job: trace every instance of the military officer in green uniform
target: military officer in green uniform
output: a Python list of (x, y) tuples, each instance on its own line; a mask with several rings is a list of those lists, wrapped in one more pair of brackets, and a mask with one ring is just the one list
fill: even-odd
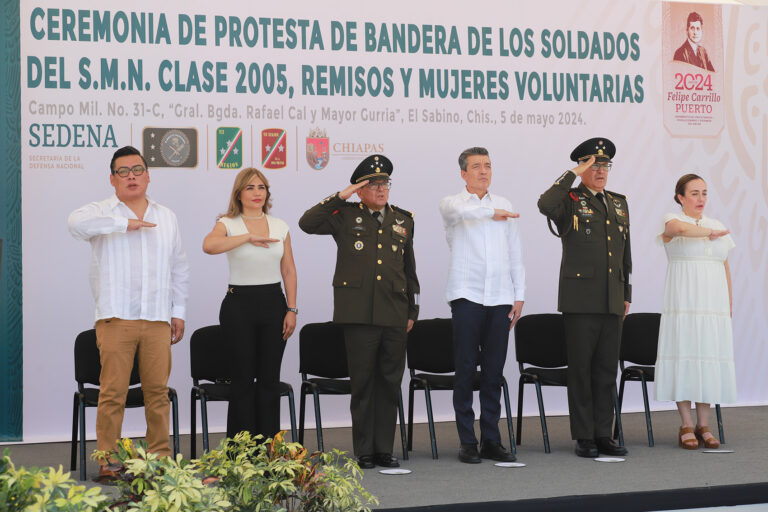
[[(625, 196), (604, 189), (616, 150), (614, 144), (606, 138), (592, 138), (580, 144), (569, 157), (579, 165), (565, 173), (539, 198), (538, 208), (548, 219), (551, 230), (563, 241), (559, 283), (558, 310), (562, 312), (565, 324), (568, 365), (568, 397), (572, 438), (577, 441), (575, 451), (579, 457), (596, 457), (600, 454), (611, 455), (625, 455), (628, 451), (611, 440), (613, 408), (622, 321), (628, 310), (631, 299), (631, 267), (629, 214)], [(581, 178), (580, 186), (571, 188), (577, 176)], [(555, 224), (557, 232), (552, 229), (551, 223)]]
[[(399, 392), (405, 363), (407, 335), (418, 315), (419, 284), (416, 273), (413, 248), (414, 222), (411, 213), (388, 203), (392, 162), (383, 155), (370, 155), (358, 165), (351, 177), (351, 185), (325, 199), (305, 212), (299, 221), (300, 228), (308, 234), (331, 234), (337, 245), (337, 261), (333, 279), (334, 297), (334, 322), (343, 324), (351, 383), (351, 409), (354, 452), (361, 468), (384, 467), (399, 467), (399, 462), (392, 454)], [(362, 202), (347, 202), (355, 192)]]

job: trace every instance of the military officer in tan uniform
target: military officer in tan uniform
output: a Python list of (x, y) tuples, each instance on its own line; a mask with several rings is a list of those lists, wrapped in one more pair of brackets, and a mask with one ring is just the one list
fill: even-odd
[[(300, 228), (308, 234), (332, 234), (337, 245), (337, 261), (333, 280), (334, 294), (334, 322), (343, 324), (351, 383), (351, 409), (354, 452), (361, 468), (400, 466), (398, 460), (392, 456), (398, 399), (405, 361), (407, 335), (418, 315), (419, 284), (416, 273), (413, 246), (414, 223), (412, 214), (388, 203), (392, 162), (383, 155), (371, 155), (362, 161), (352, 174), (350, 186), (326, 198), (305, 212), (299, 221)], [(356, 192), (362, 202), (346, 201)]]
[[(600, 454), (625, 455), (628, 451), (611, 440), (613, 408), (622, 321), (628, 310), (631, 299), (631, 267), (629, 215), (625, 196), (604, 190), (616, 150), (614, 144), (606, 138), (592, 138), (579, 145), (569, 157), (579, 165), (565, 173), (539, 198), (538, 209), (556, 226), (563, 248), (560, 272), (558, 306), (564, 317), (568, 360), (568, 397), (572, 438), (577, 440), (575, 451), (579, 457), (596, 457)], [(571, 188), (577, 176), (581, 178), (580, 186)]]

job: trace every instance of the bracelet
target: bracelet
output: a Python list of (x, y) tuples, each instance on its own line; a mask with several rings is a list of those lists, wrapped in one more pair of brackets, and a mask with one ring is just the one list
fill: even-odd
[(287, 310), (288, 312), (292, 312), (297, 315), (298, 315), (298, 308), (294, 308), (288, 307)]

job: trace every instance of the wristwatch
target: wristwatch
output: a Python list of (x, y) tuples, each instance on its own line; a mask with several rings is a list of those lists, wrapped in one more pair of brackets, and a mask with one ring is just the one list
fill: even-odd
[(287, 311), (295, 313), (297, 316), (298, 314), (298, 308), (293, 308), (289, 307), (288, 306)]

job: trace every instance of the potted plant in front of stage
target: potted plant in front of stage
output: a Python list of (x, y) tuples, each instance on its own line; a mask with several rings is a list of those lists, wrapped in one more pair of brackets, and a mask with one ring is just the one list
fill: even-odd
[(43, 468), (16, 468), (9, 456), (7, 447), (0, 463), (0, 511), (41, 511), (93, 512), (106, 510), (106, 506), (110, 499), (98, 487), (88, 488), (83, 485), (78, 485), (60, 465), (57, 471), (53, 467)]
[(200, 459), (188, 461), (178, 455), (175, 460), (147, 452), (145, 443), (122, 439), (113, 452), (95, 451), (92, 457), (99, 460), (112, 462), (119, 467), (117, 483), (121, 494), (110, 507), (115, 511), (132, 510), (159, 512), (178, 510), (189, 511), (283, 511), (292, 512), (369, 510), (368, 506), (378, 504), (378, 500), (367, 492), (361, 485), (362, 473), (356, 463), (339, 452), (309, 454), (300, 444), (284, 442), (284, 431), (265, 441), (262, 436), (253, 437), (248, 432), (242, 432), (231, 439), (224, 439), (217, 449), (204, 454)]
[(227, 495), (235, 508), (240, 510), (331, 511), (369, 510), (367, 506), (378, 504), (378, 500), (362, 487), (362, 473), (357, 464), (337, 450), (327, 453), (317, 452), (311, 454), (299, 444), (284, 442), (285, 432), (279, 432), (274, 438), (264, 441), (261, 435), (253, 437), (245, 431), (230, 439), (224, 439), (217, 450), (204, 454), (197, 463), (202, 473), (218, 480), (217, 484), (227, 489)]
[(155, 454), (147, 451), (144, 441), (134, 442), (128, 438), (117, 442), (117, 449), (111, 452), (95, 451), (92, 457), (98, 460), (110, 460), (120, 467), (116, 482), (119, 489), (119, 496), (110, 507), (113, 511), (133, 510), (159, 512), (181, 511), (188, 512), (224, 512), (232, 509), (223, 489), (217, 486), (208, 485), (201, 476), (194, 461), (186, 461), (180, 454), (174, 459), (170, 457), (159, 457)]

